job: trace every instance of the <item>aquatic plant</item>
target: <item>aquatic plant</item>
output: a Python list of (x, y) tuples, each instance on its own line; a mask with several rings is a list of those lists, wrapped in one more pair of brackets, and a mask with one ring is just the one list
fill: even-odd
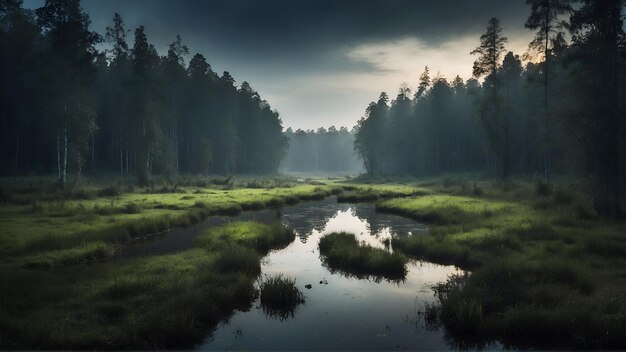
[(260, 284), (260, 295), (261, 304), (265, 313), (272, 317), (275, 317), (282, 320), (291, 316), (299, 304), (304, 303), (304, 295), (296, 286), (296, 280), (291, 278), (286, 277), (281, 274), (266, 277)]

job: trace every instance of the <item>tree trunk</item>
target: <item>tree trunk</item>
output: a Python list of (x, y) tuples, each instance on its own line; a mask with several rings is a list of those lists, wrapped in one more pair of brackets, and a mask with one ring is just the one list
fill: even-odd
[(546, 26), (545, 43), (545, 54), (544, 65), (545, 71), (543, 75), (543, 101), (544, 127), (543, 172), (543, 178), (546, 183), (550, 181), (550, 129), (548, 115), (548, 64), (550, 53), (548, 50), (548, 46), (550, 42), (550, 30), (549, 26)]
[(16, 175), (19, 174), (19, 157), (20, 137), (20, 132), (18, 127), (16, 134), (16, 144), (15, 163), (15, 173)]
[(92, 134), (91, 143), (92, 141), (91, 155), (92, 169), (95, 165), (95, 134), (96, 133)]
[(123, 148), (121, 134), (120, 135), (120, 143), (119, 147), (120, 155), (119, 153), (120, 161), (120, 174), (123, 174), (124, 172), (124, 163), (123, 152)]
[(59, 189), (62, 189), (63, 183), (62, 185), (61, 168), (61, 157), (60, 136), (60, 132), (61, 131), (57, 130), (57, 137), (56, 141), (57, 147), (57, 180)]
[(63, 157), (62, 178), (62, 185), (64, 189), (66, 185), (67, 175), (68, 153), (68, 138), (67, 127), (65, 123), (64, 125), (63, 131), (64, 139)]

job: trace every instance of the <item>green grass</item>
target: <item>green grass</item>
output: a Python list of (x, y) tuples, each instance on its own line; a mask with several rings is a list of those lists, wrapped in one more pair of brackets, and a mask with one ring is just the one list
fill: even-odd
[(61, 266), (73, 265), (85, 263), (90, 263), (105, 260), (113, 254), (114, 246), (110, 244), (99, 241), (83, 245), (75, 248), (42, 252), (44, 253), (29, 256), (22, 259), (24, 267), (29, 268), (51, 268)]
[(516, 348), (571, 349), (625, 348), (626, 340), (622, 332), (626, 326), (626, 235), (624, 224), (610, 219), (599, 219), (593, 212), (577, 187), (569, 185), (546, 185), (542, 183), (514, 180), (503, 184), (479, 183), (480, 194), (476, 195), (461, 181), (429, 184), (434, 193), (428, 196), (380, 201), (377, 210), (406, 216), (428, 224), (431, 231), (427, 234), (397, 237), (393, 239), (393, 248), (408, 255), (442, 264), (453, 264), (472, 271), (470, 275), (452, 278), (436, 287), (440, 304), (429, 308), (429, 317), (434, 317), (463, 348), (479, 348), (496, 339)]
[[(238, 183), (246, 183), (248, 179), (243, 178), (227, 187), (212, 184), (212, 179), (194, 178), (173, 186), (167, 185), (133, 189), (130, 193), (127, 186), (120, 185), (108, 186), (87, 182), (79, 193), (90, 194), (79, 199), (67, 197), (65, 193), (54, 191), (53, 182), (35, 178), (31, 181), (3, 180), (4, 196), (7, 200), (0, 204), (0, 227), (4, 228), (0, 239), (0, 254), (7, 255), (24, 254), (32, 251), (70, 249), (87, 241), (124, 242), (133, 237), (144, 236), (194, 224), (211, 215), (237, 215), (244, 210), (256, 210), (268, 207), (278, 207), (306, 200), (319, 199), (342, 192), (343, 188), (335, 182), (321, 183), (315, 185), (290, 183), (287, 179), (255, 179), (268, 187), (260, 188), (236, 188)], [(202, 188), (196, 185), (206, 185)]]
[(300, 303), (304, 303), (304, 294), (297, 288), (295, 279), (285, 277), (282, 273), (264, 278), (260, 283), (260, 299), (263, 309), (268, 315), (282, 320), (292, 316), (294, 311)]
[[(35, 264), (18, 267), (11, 265), (0, 267), (0, 278), (4, 284), (0, 286), (0, 349), (188, 349), (201, 342), (220, 321), (230, 316), (234, 309), (248, 310), (258, 294), (254, 284), (260, 272), (260, 258), (267, 250), (265, 246), (257, 248), (255, 238), (286, 238), (284, 234), (289, 233), (293, 241), (293, 232), (276, 225), (266, 225), (250, 222), (241, 222), (209, 231), (192, 248), (172, 254), (134, 258), (109, 262), (91, 261), (86, 266), (87, 260), (97, 256), (99, 250), (111, 248), (109, 244), (97, 242), (70, 250), (45, 251), (40, 255), (27, 255), (19, 261)], [(269, 243), (282, 246), (282, 240)], [(272, 230), (282, 234), (271, 235)]]
[(319, 247), (323, 262), (332, 270), (338, 270), (346, 274), (360, 277), (371, 276), (379, 279), (384, 278), (390, 280), (400, 280), (404, 278), (407, 272), (406, 265), (407, 259), (403, 255), (396, 253), (390, 253), (385, 250), (364, 245), (359, 245), (354, 234), (345, 233), (333, 233), (323, 236), (320, 240)]
[(195, 241), (197, 245), (209, 248), (214, 248), (224, 243), (232, 243), (256, 249), (260, 253), (265, 254), (271, 249), (278, 249), (283, 248), (291, 243), (295, 238), (295, 233), (292, 229), (286, 228), (278, 224), (271, 225), (253, 222), (234, 222), (218, 228), (210, 230), (204, 234), (197, 237)]
[(234, 272), (241, 272), (250, 275), (255, 276), (261, 273), (260, 260), (260, 255), (255, 250), (237, 245), (228, 245), (221, 249), (214, 262), (214, 269), (221, 273)]
[(395, 184), (391, 185), (385, 184), (379, 184), (366, 186), (355, 184), (351, 184), (344, 187), (347, 190), (337, 195), (337, 202), (348, 202), (352, 203), (376, 201), (376, 200), (389, 198), (404, 197), (414, 195), (423, 195), (429, 192), (426, 190), (409, 185)]
[[(237, 222), (202, 234), (191, 248), (173, 254), (107, 261), (116, 246), (131, 239), (195, 224), (212, 215), (236, 215), (242, 211), (282, 206), (338, 194), (341, 200), (357, 201), (376, 200), (378, 210), (402, 215), (429, 224), (430, 233), (394, 238), (392, 248), (398, 253), (439, 263), (454, 264), (471, 271), (469, 275), (453, 278), (437, 286), (439, 304), (431, 307), (429, 315), (446, 327), (448, 335), (462, 347), (478, 347), (496, 339), (516, 348), (575, 349), (626, 348), (626, 229), (623, 222), (601, 218), (593, 210), (581, 184), (564, 179), (547, 186), (533, 180), (512, 180), (501, 183), (485, 182), (475, 175), (449, 176), (440, 179), (368, 178), (298, 182), (290, 178), (202, 176), (182, 176), (174, 183), (159, 180), (145, 188), (133, 187), (132, 180), (84, 178), (80, 185), (63, 192), (56, 191), (54, 178), (36, 177), (0, 179), (0, 349), (125, 349), (190, 348), (203, 339), (220, 320), (228, 317), (235, 308), (248, 309), (258, 292), (253, 286), (259, 271), (259, 258), (270, 250), (286, 246), (295, 239), (292, 231), (276, 226)], [(335, 261), (346, 264), (342, 272), (370, 276), (372, 268), (382, 266), (385, 255), (359, 246), (353, 238), (338, 247)]]

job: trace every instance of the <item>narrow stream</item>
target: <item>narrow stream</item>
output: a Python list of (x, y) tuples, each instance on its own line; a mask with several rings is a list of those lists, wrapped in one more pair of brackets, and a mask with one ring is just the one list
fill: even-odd
[[(425, 226), (398, 216), (376, 213), (373, 204), (337, 204), (335, 197), (324, 200), (304, 203), (278, 211), (272, 210), (246, 213), (239, 217), (212, 219), (216, 224), (220, 222), (249, 219), (272, 222), (278, 219), (295, 229), (298, 238), (283, 250), (273, 251), (264, 258), (262, 264), (262, 275), (281, 273), (296, 279), (297, 286), (304, 292), (306, 302), (298, 307), (292, 316), (282, 319), (265, 315), (257, 299), (249, 311), (237, 311), (230, 320), (220, 324), (198, 349), (203, 350), (391, 350), (435, 350), (450, 349), (442, 329), (427, 326), (423, 318), (424, 305), (435, 301), (431, 285), (447, 280), (449, 275), (460, 272), (454, 267), (414, 261), (408, 264), (408, 273), (405, 281), (399, 282), (390, 282), (383, 280), (348, 277), (340, 273), (333, 273), (321, 263), (317, 246), (320, 237), (329, 232), (344, 231), (355, 233), (358, 239), (373, 246), (384, 248), (382, 240), (394, 235), (419, 235), (427, 230)], [(180, 231), (199, 232), (197, 228)], [(304, 288), (311, 283), (312, 289)], [(153, 252), (154, 248), (143, 248)]]
[[(337, 203), (335, 196), (323, 200), (306, 202), (278, 210), (274, 209), (247, 212), (235, 217), (211, 217), (200, 224), (122, 246), (115, 255), (119, 258), (166, 254), (190, 247), (195, 237), (212, 227), (235, 221), (252, 220), (267, 223), (279, 221), (293, 228), (297, 235), (296, 240), (284, 249), (272, 251), (262, 260), (262, 276), (280, 273), (296, 279), (296, 285), (304, 292), (306, 302), (298, 306), (291, 316), (279, 318), (265, 314), (257, 298), (249, 311), (236, 311), (229, 320), (221, 323), (196, 349), (203, 350), (445, 350), (456, 349), (455, 342), (447, 338), (443, 328), (428, 325), (424, 320), (424, 307), (435, 302), (432, 286), (446, 280), (453, 274), (463, 274), (458, 268), (417, 261), (409, 262), (406, 280), (394, 282), (373, 278), (358, 278), (331, 271), (321, 263), (318, 247), (319, 239), (327, 233), (343, 231), (354, 233), (358, 240), (374, 247), (385, 248), (382, 241), (392, 236), (419, 235), (428, 231), (427, 227), (412, 220), (389, 214), (377, 213), (373, 204), (366, 203), (354, 204)], [(486, 348), (501, 349), (501, 343)]]

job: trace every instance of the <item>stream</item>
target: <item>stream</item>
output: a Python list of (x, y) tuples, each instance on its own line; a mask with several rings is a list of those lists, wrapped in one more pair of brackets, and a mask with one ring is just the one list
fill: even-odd
[[(296, 285), (304, 292), (306, 302), (298, 306), (291, 316), (281, 317), (265, 315), (258, 298), (248, 311), (236, 311), (228, 321), (222, 322), (197, 349), (204, 350), (356, 350), (447, 350), (451, 348), (442, 328), (430, 326), (423, 319), (424, 306), (435, 302), (432, 285), (446, 280), (449, 275), (462, 273), (457, 268), (416, 261), (409, 262), (406, 279), (400, 282), (392, 282), (375, 278), (356, 278), (337, 272), (333, 272), (322, 264), (317, 246), (321, 236), (331, 232), (345, 231), (356, 234), (359, 241), (375, 247), (385, 248), (382, 241), (395, 235), (420, 235), (429, 230), (426, 226), (399, 216), (377, 213), (372, 203), (348, 204), (337, 203), (336, 198), (332, 197), (324, 200), (307, 202), (278, 210), (265, 210), (245, 213), (235, 218), (214, 218), (198, 226), (215, 226), (226, 221), (253, 220), (264, 222), (274, 222), (278, 220), (296, 230), (296, 240), (284, 249), (272, 251), (262, 260), (262, 276), (281, 273), (296, 280)], [(184, 230), (190, 234), (199, 232), (199, 228)], [(180, 241), (191, 241), (186, 232)], [(304, 287), (308, 284), (312, 285), (309, 290)], [(155, 248), (143, 248), (154, 252)]]
[[(420, 235), (428, 231), (427, 226), (396, 215), (377, 213), (372, 203), (349, 204), (337, 203), (335, 196), (323, 200), (306, 202), (280, 209), (269, 209), (245, 212), (235, 217), (211, 217), (199, 224), (120, 247), (116, 254), (118, 258), (165, 254), (190, 247), (195, 237), (209, 228), (235, 221), (252, 220), (267, 223), (279, 221), (295, 230), (297, 239), (285, 248), (272, 251), (261, 261), (262, 277), (280, 273), (296, 280), (296, 285), (304, 292), (305, 300), (290, 316), (267, 315), (262, 309), (258, 297), (248, 311), (236, 311), (230, 319), (219, 324), (197, 349), (202, 350), (446, 350), (454, 348), (454, 342), (449, 341), (443, 328), (426, 324), (423, 313), (426, 305), (436, 303), (432, 286), (447, 279), (450, 275), (463, 273), (459, 268), (420, 261), (410, 261), (407, 265), (408, 272), (404, 280), (396, 282), (373, 277), (359, 278), (331, 270), (322, 264), (318, 248), (319, 240), (324, 234), (343, 231), (354, 233), (359, 241), (374, 247), (385, 248), (383, 241), (393, 236)], [(304, 287), (311, 284), (310, 290)]]

